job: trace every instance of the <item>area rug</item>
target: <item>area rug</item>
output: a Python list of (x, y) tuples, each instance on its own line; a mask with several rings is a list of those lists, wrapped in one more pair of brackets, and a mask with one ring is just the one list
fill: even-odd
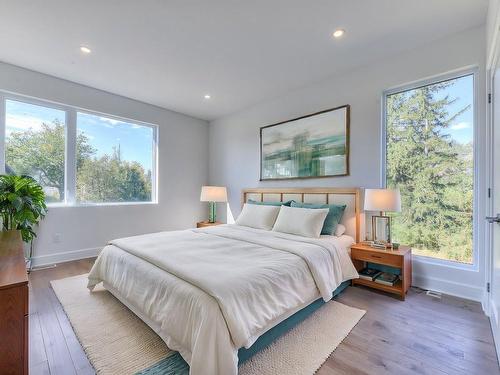
[[(98, 287), (91, 294), (86, 287), (87, 274), (64, 279), (51, 281), (52, 288), (62, 305), (85, 352), (98, 374), (188, 375), (189, 367), (179, 354), (169, 349), (161, 339), (147, 325), (112, 295), (102, 287)], [(239, 366), (239, 375), (297, 375), (314, 374), (364, 315), (365, 311), (344, 305), (338, 302), (330, 301), (301, 323), (259, 353)]]

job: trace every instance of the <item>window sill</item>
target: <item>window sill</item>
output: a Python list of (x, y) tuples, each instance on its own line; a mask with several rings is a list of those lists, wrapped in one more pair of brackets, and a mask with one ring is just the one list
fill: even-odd
[(412, 262), (423, 264), (449, 268), (454, 269), (465, 271), (477, 272), (479, 271), (477, 263), (468, 264), (456, 262), (454, 261), (446, 260), (435, 258), (412, 254)]
[(99, 207), (105, 207), (124, 206), (128, 206), (151, 205), (158, 205), (158, 202), (108, 202), (106, 203), (51, 203), (47, 204), (47, 209), (58, 208), (78, 208)]

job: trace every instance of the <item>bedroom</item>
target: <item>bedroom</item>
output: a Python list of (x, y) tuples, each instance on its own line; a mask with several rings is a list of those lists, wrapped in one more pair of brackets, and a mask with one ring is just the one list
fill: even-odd
[[(3, 229), (0, 240), (0, 374), (123, 374), (128, 373), (173, 374), (408, 374), (500, 374), (497, 357), (500, 341), (499, 225), (500, 187), (496, 165), (500, 143), (498, 113), (499, 2), (495, 0), (383, 1), (157, 2), (50, 2), (4, 1), (0, 6), (4, 18), (0, 26), (0, 207)], [(383, 250), (362, 242), (379, 239)], [(384, 284), (381, 276), (395, 276)], [(363, 275), (367, 268), (377, 277)]]

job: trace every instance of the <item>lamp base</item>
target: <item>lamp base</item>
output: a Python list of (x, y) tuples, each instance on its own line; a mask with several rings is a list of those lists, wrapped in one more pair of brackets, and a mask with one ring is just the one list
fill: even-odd
[(211, 223), (215, 223), (216, 219), (216, 203), (214, 202), (208, 202), (209, 208), (209, 215), (208, 222)]

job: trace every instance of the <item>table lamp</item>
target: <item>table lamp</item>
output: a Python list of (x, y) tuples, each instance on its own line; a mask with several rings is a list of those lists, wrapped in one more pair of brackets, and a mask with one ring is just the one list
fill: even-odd
[(200, 201), (209, 203), (209, 223), (214, 223), (216, 220), (216, 202), (227, 202), (227, 194), (226, 187), (212, 186), (202, 186), (200, 198)]
[[(365, 189), (364, 210), (367, 211), (377, 211), (381, 214), (372, 216), (372, 237), (374, 241), (380, 238), (377, 234), (382, 233), (384, 236), (387, 243), (391, 243), (391, 217), (382, 215), (385, 212), (401, 212), (401, 202), (400, 191), (396, 189)], [(377, 222), (383, 223), (384, 221), (386, 222), (387, 234), (384, 228), (377, 227)]]

